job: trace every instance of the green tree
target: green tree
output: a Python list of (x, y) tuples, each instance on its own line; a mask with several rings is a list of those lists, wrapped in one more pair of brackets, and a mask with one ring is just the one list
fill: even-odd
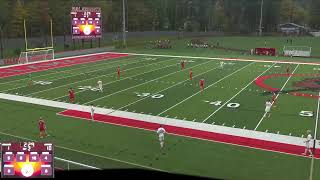
[(24, 9), (22, 4), (20, 0), (16, 0), (16, 2), (13, 9), (12, 16), (10, 24), (10, 33), (11, 37), (22, 37), (24, 33), (24, 29), (23, 25), (24, 19), (25, 19), (27, 15), (27, 11)]

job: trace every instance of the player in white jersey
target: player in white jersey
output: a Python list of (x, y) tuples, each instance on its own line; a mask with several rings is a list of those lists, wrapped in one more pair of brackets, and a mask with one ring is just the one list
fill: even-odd
[(312, 138), (311, 132), (309, 129), (307, 132), (307, 136), (305, 142), (304, 140), (305, 146), (305, 153), (304, 151), (303, 155), (307, 155), (308, 151), (309, 152), (309, 156), (313, 156), (313, 154), (311, 150)]
[(220, 61), (220, 69), (223, 69), (225, 63), (222, 61)]
[(100, 80), (97, 82), (98, 86), (100, 92), (103, 92), (103, 88), (102, 81)]
[(272, 106), (272, 105), (271, 101), (267, 101), (265, 104), (266, 107), (265, 108), (266, 117), (268, 115), (269, 118), (271, 115), (270, 111)]
[(160, 143), (160, 147), (163, 148), (164, 144), (164, 136), (166, 132), (166, 131), (161, 125), (157, 130), (157, 135), (158, 133)]
[(95, 110), (92, 104), (91, 103), (90, 110), (91, 120), (94, 121), (94, 112)]

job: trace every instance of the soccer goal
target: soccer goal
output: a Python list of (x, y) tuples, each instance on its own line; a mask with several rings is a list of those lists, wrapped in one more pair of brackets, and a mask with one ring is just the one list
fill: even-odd
[(311, 55), (311, 49), (313, 48), (306, 46), (284, 46), (283, 51), (285, 56), (289, 56), (302, 57), (310, 57)]
[(40, 61), (53, 60), (54, 58), (54, 49), (50, 48), (46, 49), (47, 48), (37, 48), (35, 49), (29, 50), (21, 53), (19, 57), (18, 63), (20, 64), (24, 64), (32, 62)]
[[(27, 38), (27, 33), (26, 22), (24, 19), (24, 25), (25, 51), (21, 52), (19, 57), (18, 62), (20, 64), (24, 64), (32, 62), (43, 61), (50, 60), (54, 59), (54, 52), (52, 26), (52, 20), (50, 20), (50, 35), (51, 43), (48, 45), (46, 42), (47, 47), (44, 47), (40, 45), (40, 47), (38, 46), (39, 42), (33, 43), (35, 42), (32, 42), (31, 38)], [(40, 39), (41, 42), (41, 38), (37, 37), (33, 37), (34, 40)], [(35, 46), (36, 43), (36, 48)]]

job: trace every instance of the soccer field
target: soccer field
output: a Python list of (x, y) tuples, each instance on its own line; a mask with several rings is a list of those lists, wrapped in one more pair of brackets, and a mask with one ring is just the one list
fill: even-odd
[[(38, 111), (31, 111), (33, 119), (27, 118), (32, 124), (24, 123), (28, 120), (18, 120), (14, 122), (2, 121), (3, 126), (7, 128), (2, 133), (3, 139), (31, 137), (27, 133), (32, 129), (32, 136), (37, 137), (36, 122), (39, 116), (49, 119), (48, 126), (53, 136), (49, 139), (55, 142), (58, 138), (63, 138), (74, 146), (72, 137), (66, 135), (71, 128), (77, 128), (73, 122), (77, 122), (79, 127), (85, 134), (78, 134), (76, 139), (83, 139), (82, 144), (75, 144), (81, 149), (90, 149), (94, 141), (98, 141), (97, 146), (102, 143), (102, 139), (97, 139), (105, 127), (101, 123), (91, 124), (80, 119), (86, 119), (86, 115), (63, 114), (67, 108), (56, 109), (56, 106), (39, 108), (37, 104), (42, 105), (53, 101), (59, 104), (69, 104), (68, 88), (72, 87), (75, 91), (75, 104), (80, 107), (79, 111), (89, 111), (81, 109), (93, 105), (100, 114), (112, 116), (130, 114), (130, 118), (137, 117), (153, 119), (158, 119), (159, 124), (174, 125), (175, 122), (192, 126), (210, 125), (216, 128), (226, 128), (238, 130), (250, 130), (247, 132), (262, 132), (274, 136), (298, 138), (305, 137), (307, 129), (318, 137), (318, 116), (319, 110), (318, 101), (319, 93), (317, 89), (320, 81), (316, 79), (320, 74), (320, 66), (314, 63), (284, 62), (257, 60), (204, 58), (166, 56), (140, 55), (129, 54), (123, 57), (87, 63), (75, 64), (70, 66), (0, 78), (0, 93), (4, 99), (16, 101), (16, 97), (25, 97), (28, 104), (10, 101), (7, 107), (23, 106), (22, 111), (26, 111), (32, 107), (38, 107)], [(265, 102), (273, 97), (271, 90), (275, 91), (277, 98), (271, 109), (270, 118), (265, 112)], [(106, 162), (99, 162), (103, 157), (91, 156), (82, 160), (83, 163), (94, 165), (98, 167)], [(84, 154), (61, 147), (63, 151), (60, 156), (78, 158)], [(12, 136), (20, 123), (30, 129), (19, 130), (19, 137)], [(205, 90), (200, 92), (199, 79), (205, 79)], [(110, 160), (109, 167), (118, 167), (120, 162)], [(100, 79), (103, 83), (103, 93), (98, 90), (97, 83)], [(186, 68), (182, 70), (180, 64), (181, 59), (186, 60)], [(118, 80), (116, 70), (119, 65), (121, 70), (121, 76)], [(146, 168), (151, 167), (148, 163), (149, 154), (145, 156)], [(193, 70), (193, 81), (189, 79), (189, 69)], [(15, 116), (13, 111), (7, 111), (6, 117)], [(122, 167), (136, 167), (134, 163), (126, 164)], [(123, 136), (116, 140), (120, 142), (128, 137)], [(220, 61), (225, 62), (224, 66), (220, 68)], [(120, 154), (129, 150), (126, 148), (121, 150)], [(140, 137), (149, 133), (140, 132)], [(104, 132), (111, 136), (113, 132)], [(157, 141), (156, 137), (148, 141)], [(102, 151), (96, 146), (96, 152)], [(8, 101), (1, 100), (4, 105)], [(201, 170), (193, 174), (200, 174)], [(57, 122), (52, 118), (57, 117)], [(88, 134), (94, 134), (91, 138)], [(157, 149), (156, 145), (151, 148)], [(120, 127), (119, 131), (124, 131)], [(112, 142), (103, 142), (109, 144)], [(65, 117), (71, 116), (76, 118)]]

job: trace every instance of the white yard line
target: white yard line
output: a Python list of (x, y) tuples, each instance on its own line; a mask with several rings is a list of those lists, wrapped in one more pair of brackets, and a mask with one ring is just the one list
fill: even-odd
[[(287, 83), (288, 83), (292, 76), (290, 75), (289, 77), (280, 90), (280, 93), (277, 94), (276, 99), (277, 99), (281, 92), (285, 87)], [(264, 114), (256, 126), (254, 130), (258, 130), (256, 129), (258, 128), (265, 117), (267, 113), (265, 112)], [(294, 73), (297, 69), (299, 67), (299, 63), (295, 68), (291, 74), (295, 74)], [(272, 105), (270, 106), (272, 106), (274, 102), (272, 102)]]
[[(91, 101), (85, 103), (83, 104), (88, 104), (98, 100), (106, 98), (112, 96), (112, 95), (117, 94), (130, 89), (146, 84), (152, 82), (163, 78), (177, 73), (179, 72), (189, 70), (187, 69), (182, 69), (184, 70), (179, 70), (168, 74), (163, 76), (158, 77), (158, 78), (147, 81), (146, 81), (143, 83), (141, 83), (137, 85), (124, 89), (120, 91), (115, 92), (106, 96), (101, 97)], [(207, 61), (203, 63), (200, 64), (205, 64), (209, 62)], [(198, 66), (197, 64), (196, 66)]]
[[(316, 143), (317, 135), (318, 124), (319, 118), (320, 101), (320, 98), (318, 98), (317, 109), (316, 120), (314, 132), (314, 142), (312, 143)], [(309, 180), (313, 180), (314, 163), (314, 158), (313, 156), (311, 161), (310, 168), (310, 173)], [(320, 96), (320, 92), (319, 90), (318, 96)], [(315, 147), (315, 144), (314, 145)]]
[(319, 117), (320, 103), (320, 97), (319, 99), (320, 95), (320, 91), (319, 90), (318, 97), (319, 95), (318, 100), (317, 108), (316, 119), (314, 133), (314, 139), (317, 139), (317, 133), (318, 125)]
[[(77, 81), (73, 83), (66, 84), (59, 86), (58, 86), (51, 88), (40, 91), (39, 91), (32, 93), (26, 95), (30, 95), (37, 94), (43, 92), (48, 91), (62, 87), (69, 86), (72, 84), (76, 84), (80, 82), (87, 81), (93, 79), (100, 78), (98, 77), (103, 77), (109, 75), (115, 74), (115, 72), (111, 72), (113, 73), (109, 73), (104, 75), (93, 77), (88, 79), (80, 80), (82, 81)], [(130, 68), (122, 71), (126, 71), (140, 68), (148, 66), (155, 64), (156, 63), (151, 63), (151, 64), (140, 66), (132, 68)], [(169, 59), (169, 60), (162, 61), (165, 62), (173, 59)], [(127, 78), (121, 79), (119, 80), (123, 80), (129, 78), (127, 77)], [(132, 76), (129, 76), (131, 77), (138, 76), (136, 75)], [(76, 93), (76, 94), (80, 92), (81, 92), (83, 91), (79, 91), (77, 92)], [(103, 86), (104, 86), (108, 84), (104, 84)], [(143, 74), (142, 72), (141, 74)], [(114, 80), (113, 82), (115, 82)], [(86, 90), (82, 90), (84, 91)], [(63, 95), (62, 97), (64, 97)]]
[[(212, 84), (205, 88), (204, 89), (204, 90), (211, 87), (212, 86), (231, 76), (236, 73), (244, 69), (250, 65), (254, 63), (253, 61), (252, 63), (250, 63), (243, 67), (237, 70), (226, 76), (225, 76)], [(186, 98), (174, 105), (170, 107), (158, 114), (158, 116), (159, 116), (164, 113), (177, 106), (184, 102), (202, 92), (200, 91), (196, 93), (195, 93), (192, 95)]]
[[(90, 64), (90, 68), (98, 66), (112, 65), (112, 64), (119, 63), (119, 61), (109, 61), (117, 59), (121, 61), (123, 64), (126, 61), (132, 61), (139, 62), (140, 59), (136, 61), (135, 60), (139, 58), (137, 57), (135, 57), (131, 59), (122, 59), (118, 58), (110, 59), (110, 60), (106, 59), (104, 63), (104, 60), (100, 61), (95, 61), (97, 62), (101, 62), (101, 64), (95, 64), (93, 65), (89, 63), (81, 64), (77, 64), (82, 66), (80, 67), (74, 68), (60, 71), (56, 71), (51, 73), (41, 75), (37, 75), (36, 78), (41, 77), (49, 76), (53, 74), (63, 73), (65, 72), (74, 71), (82, 69), (84, 69), (88, 68), (88, 64)], [(23, 78), (21, 79), (14, 80), (12, 81), (4, 82), (0, 83), (0, 85), (11, 83), (19, 81), (22, 81), (30, 79), (31, 78)], [(128, 56), (126, 57), (122, 57), (125, 58), (129, 58), (132, 56)], [(47, 71), (52, 70), (56, 70), (54, 69), (50, 69)], [(69, 68), (73, 66), (67, 66)], [(67, 67), (63, 67), (61, 68), (65, 68)], [(112, 66), (110, 66), (111, 69)], [(96, 62), (91, 62), (94, 63)], [(131, 64), (130, 62), (129, 64)], [(117, 67), (116, 65), (115, 67)]]
[(221, 109), (227, 104), (231, 101), (243, 91), (253, 83), (256, 79), (264, 74), (272, 68), (275, 64), (274, 64), (271, 66), (261, 73), (261, 74), (251, 81), (244, 87), (233, 96), (227, 101), (216, 110), (212, 113), (206, 118), (202, 121), (203, 123), (207, 121), (210, 118)]
[[(159, 169), (147, 166), (134, 163), (126, 161), (113, 158), (105, 156), (95, 154), (79, 150), (66, 147), (57, 145), (54, 146), (57, 148), (59, 148), (75, 152), (80, 153), (86, 155), (92, 156), (100, 158), (114, 161), (135, 166), (142, 168), (144, 168), (159, 171), (166, 172), (168, 172), (160, 169)], [(10, 134), (2, 132), (0, 132), (0, 134), (16, 138), (24, 140), (36, 142), (37, 141), (29, 138), (28, 138), (20, 136)]]
[[(183, 83), (187, 81), (187, 82), (191, 80), (187, 79), (185, 80), (184, 80), (176, 84), (170, 86), (166, 88), (161, 90), (154, 93), (152, 94), (157, 94), (167, 90)], [(121, 107), (118, 109), (116, 110), (120, 110), (129, 106), (136, 103), (148, 98), (149, 98), (148, 96), (143, 98), (142, 98), (135, 101), (126, 105)], [(197, 77), (207, 73), (208, 72), (212, 71), (218, 68), (218, 67), (211, 69), (195, 76), (193, 77)], [(211, 61), (207, 61), (207, 63), (203, 63), (192, 67), (192, 68), (196, 68), (194, 67), (201, 65), (206, 64)]]
[[(75, 73), (69, 76), (64, 76), (60, 78), (53, 78), (52, 77), (53, 81), (55, 81), (68, 78), (76, 76), (83, 74), (90, 73), (103, 70), (106, 69), (118, 67), (118, 65), (114, 65), (116, 66), (105, 67), (98, 69), (97, 69), (90, 71), (78, 73)], [(24, 86), (19, 86), (14, 88), (3, 90), (3, 92), (7, 92), (13, 90), (29, 86), (27, 85), (22, 85)], [(131, 62), (133, 63), (128, 63), (127, 65), (138, 63), (140, 63), (138, 59), (137, 61)], [(101, 75), (102, 77), (105, 76), (112, 74), (115, 74), (113, 73), (108, 73), (110, 74)], [(46, 81), (50, 81), (52, 79), (50, 78), (48, 79), (46, 79)], [(39, 77), (38, 75), (37, 78)], [(27, 77), (26, 79), (28, 79)], [(36, 91), (35, 93), (37, 93)], [(32, 92), (31, 94), (33, 94)]]

